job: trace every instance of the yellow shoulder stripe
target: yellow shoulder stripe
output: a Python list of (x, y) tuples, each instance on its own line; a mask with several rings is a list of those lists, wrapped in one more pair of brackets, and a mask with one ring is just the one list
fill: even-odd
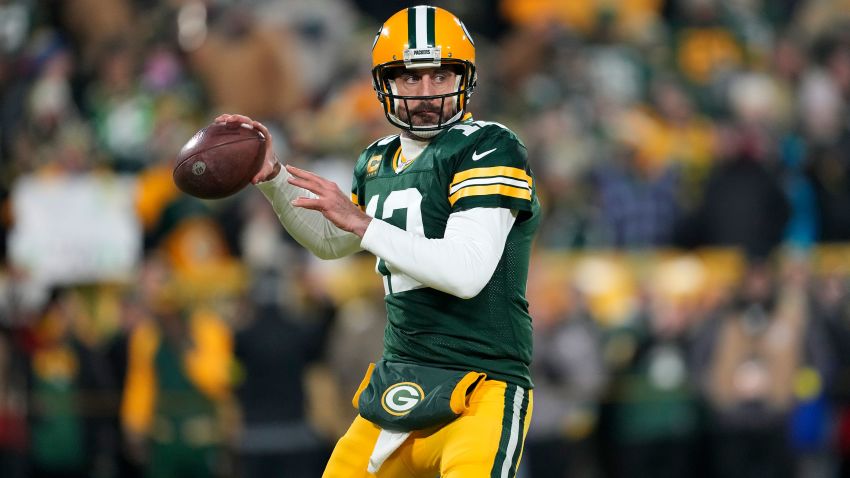
[(518, 168), (505, 166), (498, 166), (494, 167), (490, 167), (469, 169), (458, 173), (453, 177), (450, 189), (462, 181), (472, 178), (476, 178), (496, 176), (503, 176), (526, 181), (530, 188), (533, 184), (533, 179), (523, 170)]
[(531, 200), (531, 191), (528, 189), (511, 186), (503, 184), (495, 184), (493, 185), (471, 186), (460, 189), (449, 197), (450, 204), (454, 205), (456, 201), (464, 197), (484, 195), (491, 195), (498, 194), (527, 200)]

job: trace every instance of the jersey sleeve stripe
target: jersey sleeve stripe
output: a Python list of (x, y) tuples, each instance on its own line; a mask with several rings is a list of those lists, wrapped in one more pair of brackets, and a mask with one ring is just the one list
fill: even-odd
[(504, 184), (520, 188), (530, 189), (529, 185), (526, 181), (513, 179), (504, 177), (489, 177), (487, 178), (477, 178), (464, 180), (450, 188), (449, 193), (450, 195), (465, 187), (475, 185)]
[(526, 181), (529, 187), (533, 185), (533, 180), (524, 170), (517, 168), (505, 166), (494, 166), (496, 167), (474, 168), (460, 172), (454, 175), (450, 188), (467, 179), (494, 176), (503, 176)]
[(503, 184), (493, 184), (495, 185), (475, 186), (470, 186), (460, 189), (449, 197), (449, 201), (452, 206), (459, 200), (464, 197), (488, 195), (502, 195), (527, 200), (531, 200), (531, 191), (528, 189), (515, 187)]

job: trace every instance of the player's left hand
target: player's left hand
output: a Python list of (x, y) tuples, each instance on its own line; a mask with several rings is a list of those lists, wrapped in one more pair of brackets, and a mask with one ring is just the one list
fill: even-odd
[(341, 229), (351, 232), (362, 238), (372, 218), (366, 214), (345, 195), (335, 183), (316, 174), (287, 164), (284, 169), (292, 176), (286, 180), (291, 184), (305, 189), (315, 194), (318, 197), (299, 197), (292, 201), (292, 206), (319, 211), (329, 220)]

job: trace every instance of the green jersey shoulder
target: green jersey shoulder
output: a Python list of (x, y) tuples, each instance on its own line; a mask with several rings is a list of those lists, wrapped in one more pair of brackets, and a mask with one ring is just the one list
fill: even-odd
[(398, 135), (379, 139), (366, 148), (359, 158), (353, 174), (352, 200), (372, 216), (418, 235), (430, 238), (443, 238), (449, 215), (455, 212), (481, 207), (507, 208), (516, 212), (517, 219), (508, 236), (502, 257), (490, 281), (476, 297), (463, 299), (430, 288), (378, 257), (376, 269), (385, 284), (388, 324), (385, 333), (385, 359), (486, 372), (491, 377), (530, 387), (528, 368), (531, 357), (531, 321), (528, 313), (525, 289), (532, 238), (539, 222), (539, 206), (532, 171), (528, 164), (526, 148), (513, 132), (498, 123), (467, 120), (436, 136), (414, 160), (405, 159)]
[(355, 169), (352, 193), (359, 198), (358, 191), (370, 180), (388, 175), (393, 176), (417, 162), (412, 170), (417, 172), (431, 167), (449, 175), (443, 178), (449, 180), (446, 198), (453, 211), (479, 207), (503, 207), (519, 211), (530, 212), (532, 208), (533, 179), (527, 161), (526, 147), (511, 130), (500, 123), (470, 120), (455, 126), (435, 138), (418, 159), (407, 164), (402, 154), (398, 135), (387, 136), (372, 143), (360, 156)]

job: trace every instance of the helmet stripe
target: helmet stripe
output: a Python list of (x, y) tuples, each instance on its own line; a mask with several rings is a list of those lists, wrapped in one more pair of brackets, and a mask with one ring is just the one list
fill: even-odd
[(435, 35), (435, 17), (436, 9), (429, 6), (416, 6), (407, 8), (408, 30), (408, 48), (413, 49), (427, 48), (436, 46)]
[(408, 44), (407, 48), (416, 48), (417, 44), (416, 43), (416, 7), (409, 7), (407, 12), (408, 26)]
[(427, 44), (430, 48), (436, 46), (435, 35), (435, 9), (431, 7), (426, 7), (427, 16), (426, 20), (427, 28)]
[(423, 6), (415, 6), (416, 14), (416, 44), (415, 48), (425, 48), (429, 46), (427, 32), (428, 34), (427, 13), (430, 8)]

